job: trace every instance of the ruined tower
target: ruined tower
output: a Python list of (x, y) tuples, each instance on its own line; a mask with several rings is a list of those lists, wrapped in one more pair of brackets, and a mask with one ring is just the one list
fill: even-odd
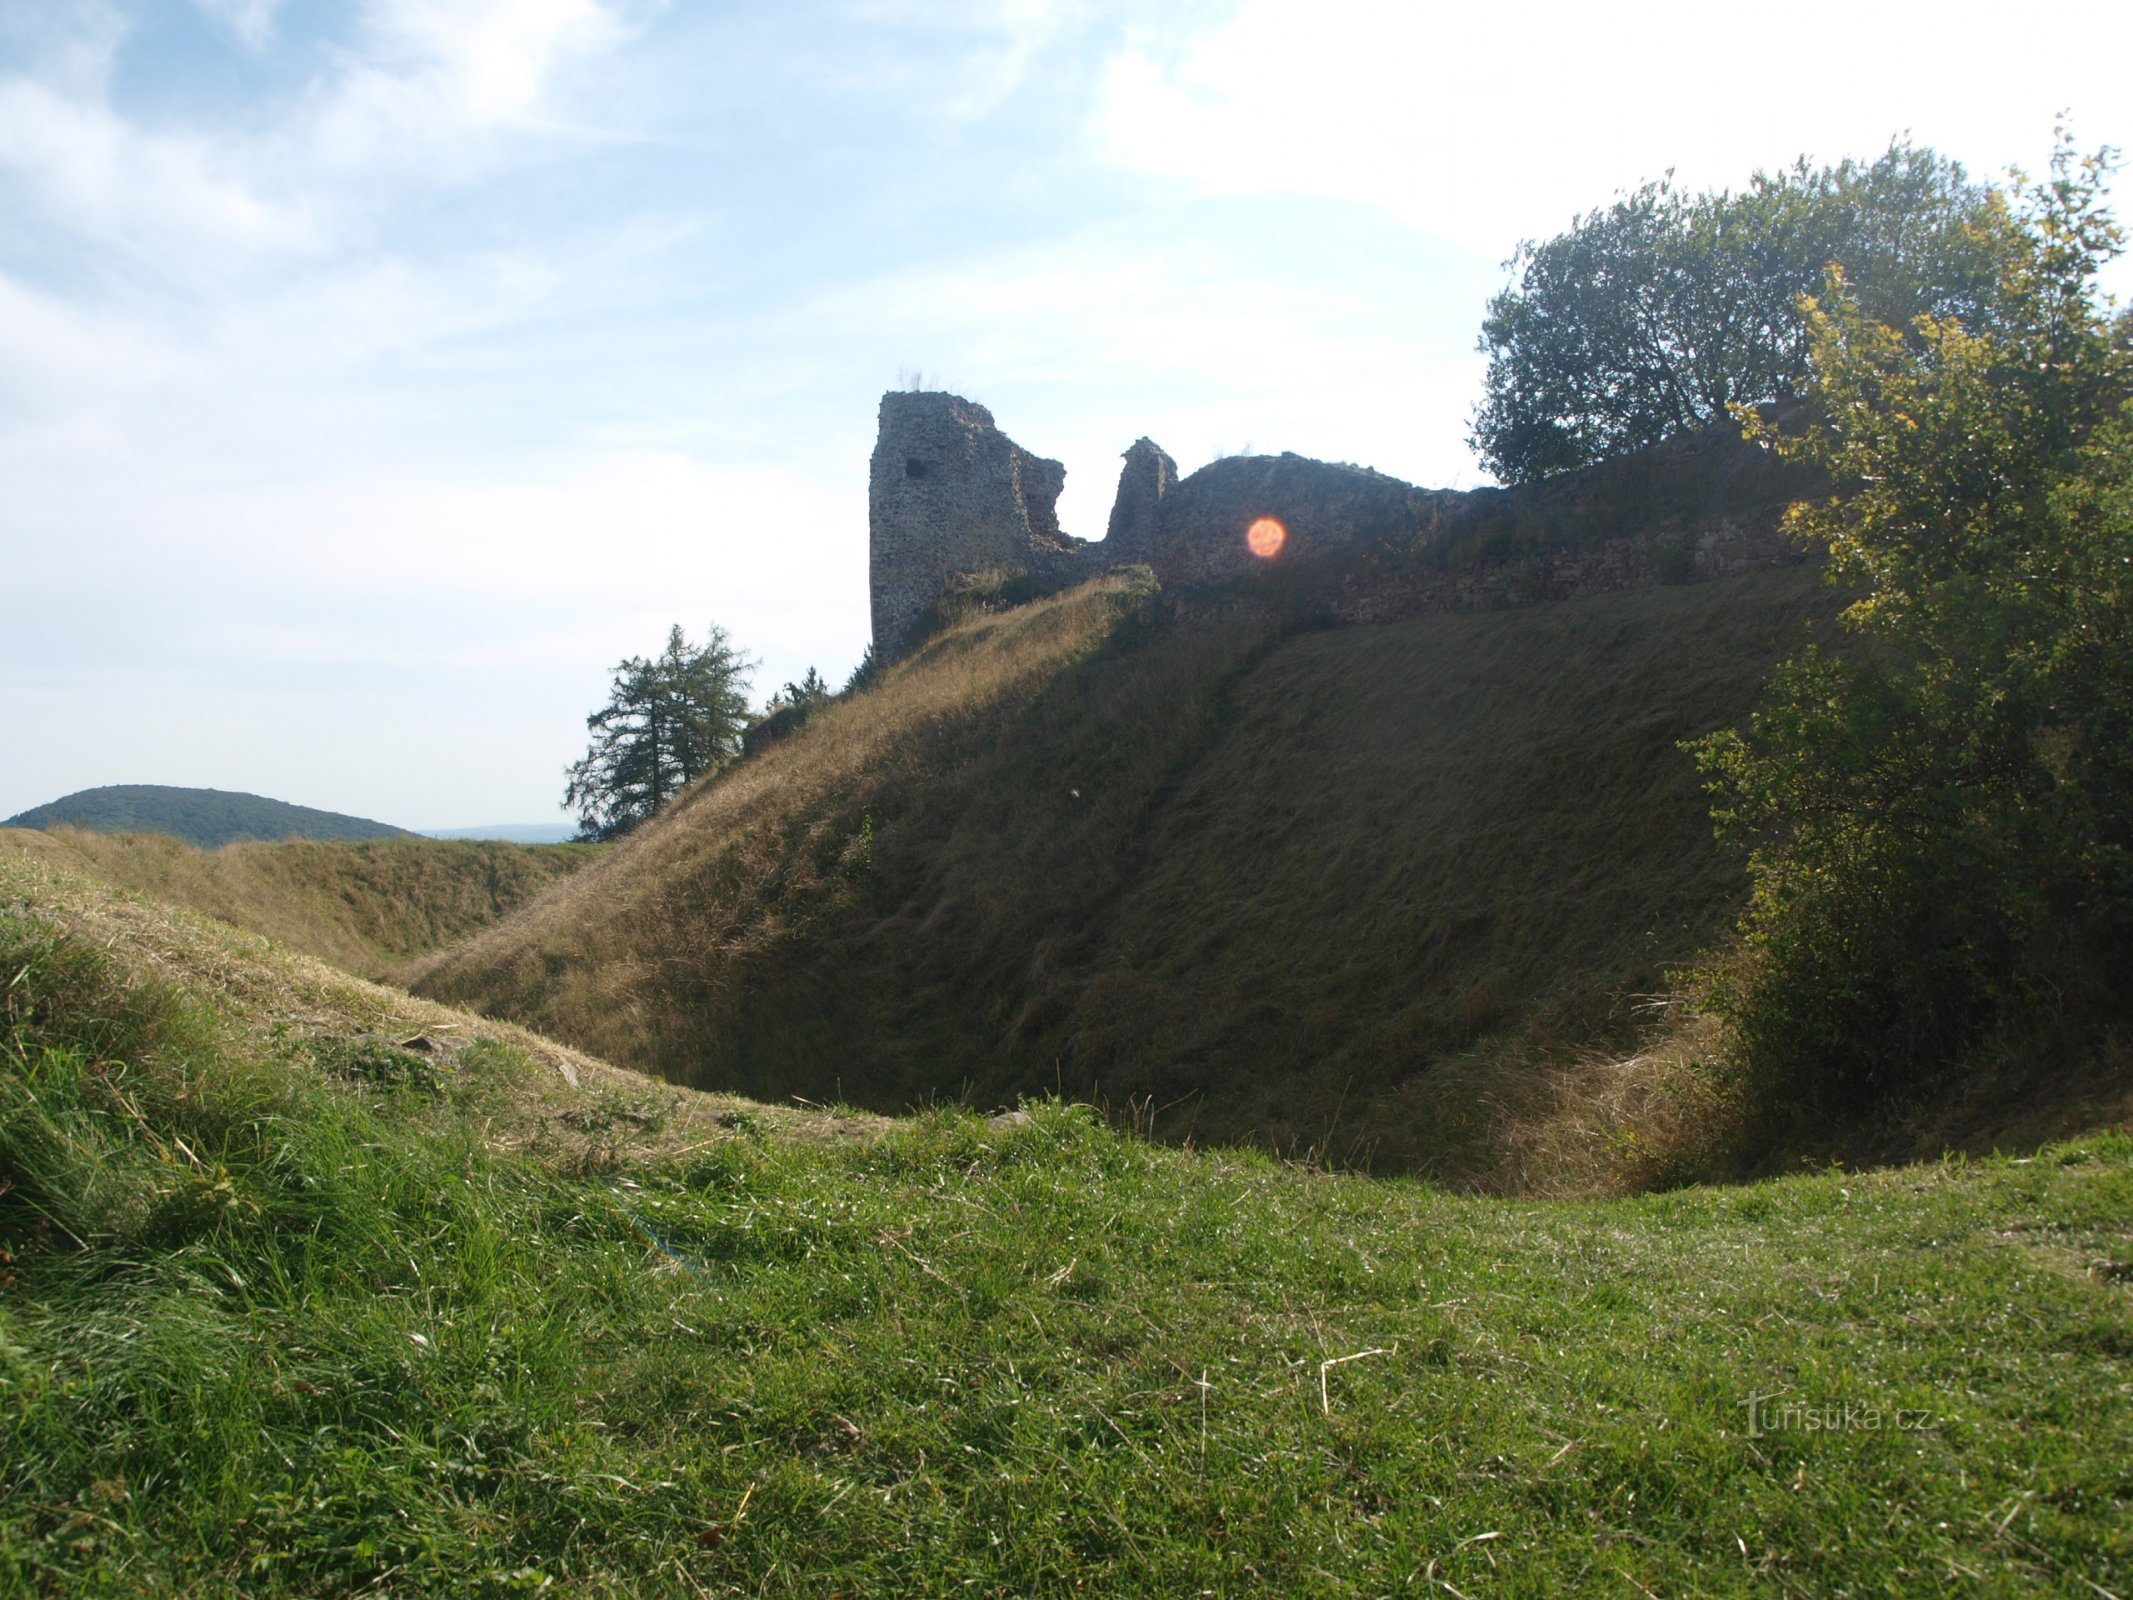
[[(1127, 449), (1105, 540), (1093, 543), (1062, 534), (1055, 514), (1065, 468), (1022, 448), (998, 430), (987, 408), (950, 393), (885, 394), (871, 467), (871, 591), (875, 657), (891, 662), (913, 647), (915, 627), (944, 595), (989, 605), (1060, 590), (1126, 564), (1142, 565), (1187, 606), (1285, 572), (1317, 582), (1323, 614), (1375, 620), (1672, 581), (1669, 570), (1707, 576), (1798, 560), (1800, 551), (1781, 532), (1779, 511), (1802, 492), (1826, 492), (1728, 425), (1516, 489), (1426, 490), (1369, 468), (1287, 454), (1221, 458), (1180, 479), (1173, 459), (1146, 436)], [(1647, 526), (1623, 534), (1616, 526), (1622, 505), (1641, 506)], [(1455, 580), (1436, 564), (1408, 559), (1429, 549), (1462, 563)]]
[[(912, 646), (914, 630), (937, 600), (952, 591), (1032, 578), (1044, 590), (1062, 589), (1120, 565), (1145, 562), (1165, 585), (1222, 582), (1316, 559), (1364, 539), (1406, 537), (1423, 524), (1436, 498), (1381, 473), (1289, 455), (1228, 458), (1180, 480), (1174, 459), (1145, 436), (1126, 451), (1106, 538), (1095, 544), (1062, 534), (1055, 513), (1065, 467), (1026, 450), (998, 429), (987, 407), (946, 392), (893, 392), (883, 395), (870, 479), (870, 574), (874, 650), (881, 661), (895, 660)], [(1253, 550), (1248, 536), (1262, 518), (1280, 523), (1282, 537), (1273, 550)]]
[(1055, 509), (1066, 475), (1062, 464), (1027, 452), (997, 428), (988, 408), (946, 392), (890, 392), (881, 401), (877, 442), (870, 468), (870, 565), (874, 649), (883, 660), (900, 655), (927, 607), (953, 584), (978, 574), (1037, 575), (1049, 582), (1068, 582), (1083, 574), (1094, 546), (1061, 534)]
[(1145, 435), (1124, 452), (1124, 465), (1104, 544), (1106, 560), (1114, 564), (1149, 561), (1153, 553), (1161, 500), (1177, 482), (1176, 461)]

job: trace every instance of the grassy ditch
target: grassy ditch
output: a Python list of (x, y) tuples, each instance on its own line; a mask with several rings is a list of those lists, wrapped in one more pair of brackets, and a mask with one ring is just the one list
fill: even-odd
[(163, 834), (105, 834), (63, 827), (48, 831), (0, 830), (0, 855), (87, 872), (100, 879), (259, 933), (366, 977), (390, 977), (403, 965), (494, 923), (551, 884), (580, 870), (601, 853), (599, 847), (579, 844), (535, 845), (412, 838), (356, 842), (311, 841), (241, 842), (207, 850)]
[[(2022, 1159), (1799, 1178), (1598, 1204), (1507, 1202), (1135, 1143), (1075, 1106), (1047, 1102), (995, 1122), (945, 1112), (834, 1139), (763, 1108), (629, 1097), (620, 1075), (542, 1113), (553, 1138), (493, 1134), (547, 1071), (527, 1036), (493, 1036), (439, 1063), (384, 1027), (354, 1043), (318, 1002), (275, 1019), (124, 942), (83, 937), (81, 912), (18, 898), (0, 930), (0, 1278), (0, 1594), (1150, 1594), (2125, 1593), (2133, 1582), (2133, 1141), (2105, 1136)], [(564, 1136), (601, 1119), (665, 1119), (636, 1144)]]
[(424, 966), (414, 987), (676, 1081), (770, 1098), (849, 1100), (889, 1114), (944, 1098), (991, 1110), (1035, 1093), (1154, 1108), (1162, 1137), (1326, 1152), (1339, 1161), (1485, 1189), (1524, 1185), (1509, 1129), (1590, 1059), (1644, 1048), (1643, 1005), (1727, 928), (1745, 887), (1741, 860), (1716, 847), (1696, 772), (1677, 741), (1743, 716), (1769, 666), (1836, 603), (1812, 570), (1796, 570), (1503, 612), (1297, 633), (1263, 622), (1165, 626), (1136, 586), (1114, 580), (952, 627), (865, 692), (822, 710), (788, 739), (704, 783), (593, 867)]

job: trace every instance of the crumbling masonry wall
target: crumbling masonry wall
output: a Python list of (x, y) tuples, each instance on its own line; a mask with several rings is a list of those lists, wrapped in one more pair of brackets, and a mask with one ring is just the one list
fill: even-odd
[(1124, 453), (1124, 466), (1103, 546), (1107, 560), (1113, 565), (1152, 561), (1162, 503), (1178, 480), (1175, 460), (1144, 435)]
[(978, 574), (1030, 575), (1065, 584), (1102, 570), (1090, 557), (1091, 545), (1061, 535), (1055, 510), (1066, 472), (1061, 463), (1028, 452), (999, 430), (987, 408), (945, 392), (890, 392), (881, 401), (877, 442), (870, 466), (870, 572), (873, 637), (878, 658), (892, 659), (906, 648), (914, 626), (947, 589)]
[[(1161, 500), (1148, 560), (1165, 586), (1217, 584), (1312, 564), (1366, 542), (1407, 545), (1438, 513), (1445, 498), (1370, 469), (1287, 454), (1222, 458), (1188, 476)], [(1273, 556), (1254, 554), (1247, 541), (1248, 530), (1263, 517), (1281, 523), (1285, 537)]]
[[(1441, 610), (1484, 608), (1752, 570), (1800, 558), (1778, 526), (1782, 505), (1814, 487), (1792, 468), (1723, 425), (1606, 463), (1513, 489), (1432, 492), (1365, 468), (1289, 455), (1224, 458), (1179, 480), (1174, 460), (1144, 436), (1127, 450), (1106, 538), (1095, 544), (1062, 534), (1055, 514), (1065, 468), (1024, 449), (998, 430), (987, 408), (948, 393), (885, 394), (870, 479), (871, 583), (875, 655), (887, 662), (910, 648), (915, 627), (946, 592), (979, 579), (1033, 579), (1045, 589), (1064, 587), (1128, 562), (1149, 564), (1180, 614), (1216, 614), (1253, 602), (1254, 579), (1285, 572), (1290, 605), (1314, 596), (1327, 621), (1387, 620)], [(1272, 556), (1252, 550), (1247, 531), (1263, 517), (1281, 522), (1286, 534)]]

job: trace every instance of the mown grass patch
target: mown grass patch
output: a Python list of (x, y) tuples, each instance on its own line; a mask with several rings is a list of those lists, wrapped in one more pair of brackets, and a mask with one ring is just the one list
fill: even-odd
[(10, 1011), (0, 1074), (0, 1271), (0, 1592), (28, 1594), (1034, 1594), (2092, 1593), (2133, 1583), (2133, 1141), (2105, 1137), (2024, 1159), (1821, 1176), (1599, 1204), (1504, 1202), (1134, 1143), (1075, 1106), (1043, 1102), (998, 1123), (942, 1111), (868, 1142), (801, 1142), (741, 1115), (653, 1158), (592, 1164), (484, 1138), (482, 1099), (322, 1069), (19, 912), (1, 938)]

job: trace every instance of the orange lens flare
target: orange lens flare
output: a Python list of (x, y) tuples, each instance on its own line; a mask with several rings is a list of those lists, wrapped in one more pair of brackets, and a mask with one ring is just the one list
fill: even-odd
[(1263, 517), (1254, 521), (1247, 530), (1246, 536), (1248, 547), (1253, 555), (1262, 559), (1273, 559), (1282, 549), (1287, 539), (1287, 530), (1281, 522), (1271, 517)]

